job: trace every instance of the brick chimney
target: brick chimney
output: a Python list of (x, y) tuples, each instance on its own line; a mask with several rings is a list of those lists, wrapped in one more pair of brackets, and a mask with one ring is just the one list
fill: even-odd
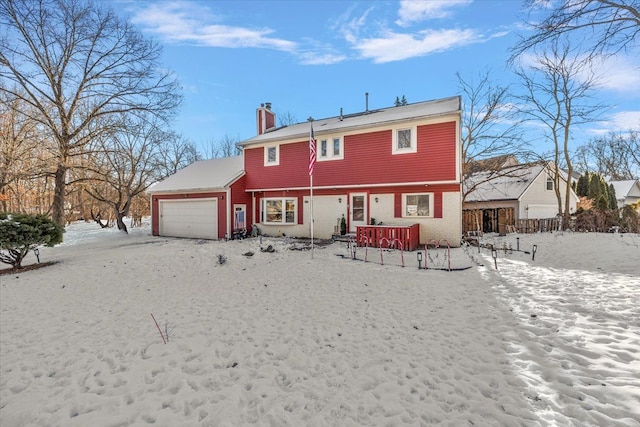
[(260, 135), (271, 129), (275, 128), (275, 113), (271, 109), (271, 102), (261, 103), (260, 107), (256, 111), (257, 134)]

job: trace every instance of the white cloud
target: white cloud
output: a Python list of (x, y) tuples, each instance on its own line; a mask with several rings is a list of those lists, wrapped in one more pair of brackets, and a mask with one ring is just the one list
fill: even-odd
[(400, 8), (398, 12), (399, 18), (395, 23), (400, 26), (406, 26), (412, 23), (433, 19), (438, 19), (447, 17), (452, 13), (451, 9), (469, 4), (473, 1), (471, 0), (432, 0), (428, 1), (420, 0), (404, 0), (400, 2)]
[(611, 130), (618, 131), (625, 131), (631, 129), (640, 129), (640, 110), (638, 111), (626, 111), (615, 113), (611, 118), (609, 122)]
[(588, 129), (588, 133), (596, 135), (605, 135), (611, 132), (625, 132), (632, 129), (640, 130), (640, 110), (636, 111), (631, 110), (629, 111), (623, 111), (612, 114), (608, 119), (598, 122), (597, 126)]
[(297, 54), (301, 64), (306, 65), (329, 65), (341, 62), (347, 59), (345, 55), (337, 53), (327, 53), (315, 51), (310, 51)]
[(131, 21), (139, 25), (145, 30), (157, 34), (165, 43), (184, 44), (191, 44), (212, 47), (241, 48), (245, 47), (266, 48), (292, 52), (298, 45), (294, 42), (269, 36), (275, 31), (267, 28), (254, 29), (237, 26), (224, 25), (217, 23), (220, 19), (211, 13), (210, 9), (191, 2), (182, 1), (178, 2), (161, 2), (150, 4), (145, 8), (136, 8)]
[(602, 88), (631, 95), (631, 96), (640, 97), (640, 64), (635, 56), (625, 56), (620, 54), (606, 59), (597, 67), (601, 76), (599, 81)]
[(413, 34), (404, 34), (392, 32), (387, 32), (383, 37), (363, 39), (354, 42), (353, 47), (360, 52), (362, 57), (371, 59), (376, 63), (383, 63), (402, 60), (445, 50), (478, 42), (481, 38), (472, 30), (443, 29), (445, 30), (426, 30)]

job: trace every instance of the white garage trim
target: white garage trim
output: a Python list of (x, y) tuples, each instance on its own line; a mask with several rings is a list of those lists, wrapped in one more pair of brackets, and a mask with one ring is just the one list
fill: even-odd
[(217, 198), (203, 198), (201, 199), (191, 199), (187, 200), (181, 199), (175, 199), (159, 200), (159, 236), (195, 238), (210, 239), (218, 239), (218, 203)]

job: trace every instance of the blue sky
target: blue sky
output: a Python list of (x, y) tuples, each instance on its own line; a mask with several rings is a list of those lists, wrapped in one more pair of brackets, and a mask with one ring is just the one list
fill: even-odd
[[(506, 63), (509, 51), (524, 30), (523, 1), (472, 0), (422, 1), (142, 1), (117, 3), (117, 7), (147, 36), (162, 44), (164, 51), (163, 64), (176, 73), (183, 87), (184, 102), (174, 127), (177, 131), (200, 146), (228, 137), (242, 141), (256, 135), (255, 110), (262, 102), (270, 102), (276, 114), (289, 114), (300, 122), (312, 116), (316, 119), (338, 115), (341, 107), (345, 114), (364, 111), (365, 93), (369, 92), (369, 109), (392, 106), (396, 98), (404, 95), (409, 103), (417, 102), (460, 94), (456, 72), (469, 82), (488, 69), (497, 83), (518, 84)], [(577, 137), (582, 140), (603, 132), (640, 127), (640, 55), (637, 51), (615, 56), (602, 69), (605, 76), (597, 93), (600, 100), (613, 107), (601, 120), (584, 127)], [(540, 136), (532, 125), (530, 133), (532, 140)]]

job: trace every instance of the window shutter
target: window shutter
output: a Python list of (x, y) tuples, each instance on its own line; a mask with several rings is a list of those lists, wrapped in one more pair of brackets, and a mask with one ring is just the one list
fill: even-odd
[(394, 196), (394, 217), (397, 218), (401, 218), (402, 216), (402, 194), (400, 193), (395, 193)]
[(437, 192), (435, 193), (434, 194), (434, 217), (437, 218), (443, 218), (443, 209), (442, 192)]
[(304, 224), (304, 219), (303, 215), (304, 209), (304, 198), (300, 195), (297, 199), (297, 212), (298, 224), (300, 225)]

